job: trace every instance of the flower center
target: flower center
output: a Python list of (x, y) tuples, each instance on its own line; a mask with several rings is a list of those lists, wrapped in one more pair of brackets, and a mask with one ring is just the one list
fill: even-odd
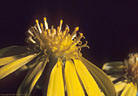
[(32, 27), (28, 30), (29, 36), (28, 34), (28, 39), (27, 39), (30, 43), (35, 45), (35, 47), (36, 47), (42, 51), (46, 55), (51, 54), (51, 53), (58, 57), (60, 56), (61, 57), (75, 57), (81, 55), (80, 51), (82, 47), (87, 47), (87, 42), (84, 44), (83, 45), (81, 39), (84, 37), (82, 33), (78, 33), (80, 34), (77, 36), (77, 32), (79, 29), (79, 27), (76, 27), (74, 31), (71, 33), (69, 33), (69, 28), (70, 27), (66, 26), (65, 30), (62, 31), (62, 28), (63, 20), (60, 20), (60, 24), (56, 29), (52, 26), (49, 30), (48, 25), (48, 24), (45, 17), (44, 18), (44, 27), (42, 23), (39, 24), (38, 20), (36, 20), (36, 25)]
[(137, 53), (135, 54), (130, 54), (127, 65), (127, 70), (128, 76), (133, 82), (137, 82), (138, 78), (138, 54)]

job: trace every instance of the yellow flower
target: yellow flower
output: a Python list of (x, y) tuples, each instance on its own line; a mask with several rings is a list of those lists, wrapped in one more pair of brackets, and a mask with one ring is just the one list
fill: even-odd
[[(19, 69), (22, 70), (27, 68), (29, 71), (27, 75), (19, 87), (17, 91), (17, 95), (21, 94), (25, 94), (26, 96), (30, 96), (31, 93), (33, 89), (37, 85), (45, 90), (44, 93), (48, 96), (63, 96), (67, 93), (68, 96), (85, 96), (86, 94), (89, 96), (101, 96), (101, 93), (103, 93), (107, 96), (114, 96), (116, 95), (114, 87), (113, 88), (112, 83), (104, 73), (103, 71), (102, 71), (93, 64), (87, 60), (82, 56), (81, 49), (83, 47), (87, 47), (87, 42), (83, 44), (81, 40), (84, 37), (82, 33), (76, 34), (80, 27), (76, 27), (74, 31), (71, 33), (69, 33), (69, 27), (67, 26), (66, 25), (65, 30), (62, 30), (62, 26), (63, 20), (60, 21), (60, 24), (56, 29), (52, 26), (50, 29), (47, 22), (45, 17), (44, 20), (44, 24), (40, 23), (40, 25), (37, 19), (36, 21), (36, 25), (31, 27), (28, 31), (28, 36), (26, 40), (27, 40), (28, 46), (13, 46), (2, 49), (0, 51), (1, 58), (0, 59), (0, 80), (15, 71)], [(13, 53), (7, 56), (3, 56), (3, 55), (8, 52), (13, 52)], [(47, 81), (48, 78), (48, 87), (45, 86)]]
[(119, 96), (136, 96), (136, 95), (138, 91), (138, 53), (134, 53), (136, 54), (130, 54), (128, 59), (124, 61), (125, 62), (120, 61), (105, 63), (103, 67), (103, 70), (108, 74), (110, 78), (114, 83), (115, 88)]

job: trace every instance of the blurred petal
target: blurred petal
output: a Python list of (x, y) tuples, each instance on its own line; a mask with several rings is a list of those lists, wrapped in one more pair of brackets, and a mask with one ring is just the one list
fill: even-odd
[[(24, 65), (17, 71), (20, 72), (28, 69), (28, 66), (27, 65)], [(18, 74), (18, 73), (17, 72), (17, 74)]]
[(125, 67), (123, 62), (119, 61), (117, 62), (109, 62), (104, 64), (102, 69), (109, 75), (112, 75), (112, 77), (120, 77), (120, 74), (124, 74), (124, 69)]
[(63, 79), (62, 68), (62, 63), (59, 59), (57, 63), (52, 70), (50, 77), (49, 84), (48, 85), (48, 89), (47, 96), (65, 96), (64, 85)]
[(47, 96), (47, 91), (50, 77), (51, 74), (49, 74), (53, 71), (52, 70), (57, 62), (58, 60), (57, 59), (59, 58), (54, 58), (51, 56), (47, 58), (49, 59), (48, 65), (47, 63), (45, 70), (44, 68), (44, 72), (37, 83), (37, 87), (38, 85), (40, 89), (41, 87), (42, 91), (42, 96)]
[(73, 65), (72, 61), (67, 60), (65, 66), (65, 79), (66, 83), (67, 91), (68, 96), (85, 96), (83, 89), (78, 78), (75, 68), (74, 63)]
[(137, 86), (132, 83), (128, 83), (124, 90), (123, 91), (121, 95), (122, 96), (136, 96), (137, 92)]
[(89, 61), (86, 59), (82, 57), (81, 56), (81, 61), (84, 65), (85, 63), (85, 65), (94, 78), (97, 83), (103, 92), (104, 92), (105, 96), (116, 96), (115, 88), (114, 88), (113, 84), (108, 77), (104, 72)]
[(109, 69), (112, 68), (122, 68), (120, 67), (124, 64), (123, 63), (122, 61), (116, 61), (112, 62), (109, 62), (104, 64), (103, 69), (106, 69), (107, 66)]
[(44, 60), (37, 62), (34, 63), (38, 63), (35, 68), (30, 71), (25, 78), (19, 87), (17, 91), (16, 95), (25, 94), (25, 96), (30, 96), (30, 94), (34, 87), (36, 83), (40, 77), (47, 63), (47, 60), (44, 59)]
[(12, 55), (17, 55), (27, 52), (27, 47), (23, 46), (11, 46), (9, 47), (8, 47), (0, 49), (0, 58), (5, 57), (14, 56)]
[(34, 55), (31, 55), (24, 57), (20, 59), (18, 59), (15, 61), (0, 68), (0, 79), (4, 78), (5, 77), (11, 73), (15, 71), (24, 65), (29, 62), (35, 57), (36, 57), (36, 54), (32, 54)]
[(75, 64), (76, 68), (77, 71), (80, 78), (81, 79), (84, 86), (88, 95), (89, 96), (101, 96), (101, 93), (99, 88), (97, 84), (94, 79), (89, 72), (82, 62), (80, 60), (74, 59)]
[(6, 57), (0, 58), (0, 66), (2, 66), (12, 62), (13, 61), (17, 59), (16, 56), (8, 56), (10, 57)]
[(110, 76), (109, 74), (108, 77), (111, 81), (114, 81), (118, 79), (118, 78)]

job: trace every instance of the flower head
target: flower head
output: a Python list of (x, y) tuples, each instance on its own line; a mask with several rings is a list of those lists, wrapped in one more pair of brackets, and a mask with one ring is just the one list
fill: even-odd
[(29, 35), (28, 37), (28, 41), (34, 45), (35, 45), (36, 49), (38, 49), (42, 51), (45, 55), (48, 55), (53, 54), (55, 57), (66, 58), (70, 57), (71, 58), (79, 57), (81, 55), (80, 51), (82, 47), (88, 47), (87, 45), (87, 41), (86, 43), (82, 45), (82, 43), (81, 39), (84, 37), (82, 33), (79, 33), (79, 36), (77, 36), (77, 32), (79, 29), (79, 27), (76, 27), (74, 31), (71, 33), (69, 33), (69, 29), (68, 24), (65, 29), (66, 30), (62, 30), (62, 26), (63, 20), (60, 20), (60, 25), (56, 28), (55, 29), (52, 25), (51, 29), (48, 28), (48, 24), (46, 20), (46, 18), (44, 18), (44, 27), (42, 23), (40, 25), (37, 19), (36, 22), (36, 26), (31, 27), (28, 31)]
[(128, 59), (124, 60), (124, 62), (121, 61), (111, 62), (104, 64), (103, 68), (104, 70), (109, 76), (114, 83), (115, 85), (116, 91), (117, 91), (119, 95), (124, 96), (126, 96), (126, 94), (129, 96), (136, 96), (138, 84), (138, 53), (134, 53), (136, 54), (130, 54)]
[[(83, 47), (87, 47), (87, 42), (83, 44), (81, 40), (85, 36), (81, 33), (76, 34), (80, 27), (76, 27), (72, 33), (69, 32), (69, 28), (68, 26), (63, 30), (62, 31), (62, 26), (63, 20), (60, 21), (60, 25), (56, 28), (53, 27), (49, 28), (45, 17), (44, 19), (44, 24), (40, 23), (40, 25), (37, 19), (36, 21), (36, 25), (31, 27), (28, 31), (28, 35), (27, 40), (28, 46), (23, 47), (15, 46), (5, 48), (1, 50), (2, 54), (7, 53), (7, 50), (13, 51), (13, 49), (18, 48), (18, 50), (23, 50), (20, 52), (16, 52), (17, 50), (13, 54), (8, 56), (3, 56), (3, 54), (1, 59), (0, 57), (0, 65), (3, 67), (0, 67), (0, 79), (4, 78), (5, 77), (18, 69), (23, 69), (27, 68), (28, 69), (28, 73), (23, 81), (19, 87), (17, 91), (17, 94), (24, 94), (28, 96), (30, 95), (33, 89), (37, 85), (47, 90), (43, 91), (49, 96), (65, 96), (65, 92), (69, 96), (85, 96), (86, 94), (89, 96), (101, 96), (102, 91), (106, 96), (115, 96), (116, 94), (113, 87), (111, 82), (104, 73), (103, 71), (102, 71), (82, 56), (81, 49)], [(45, 84), (47, 79), (48, 79), (48, 85)], [(39, 82), (41, 82), (44, 84), (39, 84)]]

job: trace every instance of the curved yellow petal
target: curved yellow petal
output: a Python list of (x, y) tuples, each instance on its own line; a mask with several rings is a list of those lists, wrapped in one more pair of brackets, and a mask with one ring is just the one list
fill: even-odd
[(30, 61), (35, 57), (36, 57), (36, 54), (32, 54), (34, 55), (31, 55), (24, 57), (20, 59), (18, 59), (15, 61), (0, 68), (0, 79), (4, 78), (5, 77), (11, 73), (15, 71)]
[(33, 70), (30, 71), (25, 78), (19, 87), (17, 91), (16, 95), (23, 94), (25, 94), (25, 96), (30, 96), (30, 94), (34, 87), (36, 83), (42, 74), (45, 67), (47, 63), (47, 59), (46, 61), (44, 60), (40, 61), (34, 63), (38, 63)]
[(17, 59), (17, 57), (15, 56), (8, 56), (10, 57), (6, 57), (0, 58), (0, 66), (2, 66), (12, 62), (13, 61)]
[(52, 70), (50, 77), (50, 78), (48, 86), (47, 96), (65, 96), (64, 85), (63, 79), (62, 68), (62, 61), (60, 60), (59, 59), (57, 63)]
[(137, 86), (135, 85), (131, 82), (130, 84), (129, 82), (123, 91), (121, 95), (122, 96), (136, 96), (137, 92)]
[(99, 68), (95, 65), (83, 57), (80, 57), (81, 62), (85, 65), (93, 77), (96, 81), (102, 91), (105, 95), (106, 96), (116, 96), (116, 94), (114, 86), (112, 82), (110, 81), (112, 80), (109, 80), (108, 76)]
[(78, 78), (76, 70), (74, 65), (72, 61), (70, 60), (71, 61), (67, 60), (65, 66), (65, 79), (66, 83), (67, 91), (68, 96), (85, 96), (83, 89)]
[(101, 93), (99, 88), (96, 82), (90, 73), (85, 66), (80, 60), (76, 59), (74, 59), (74, 64), (75, 62), (76, 69), (80, 78), (81, 79), (84, 86), (88, 95), (89, 96), (101, 96)]

